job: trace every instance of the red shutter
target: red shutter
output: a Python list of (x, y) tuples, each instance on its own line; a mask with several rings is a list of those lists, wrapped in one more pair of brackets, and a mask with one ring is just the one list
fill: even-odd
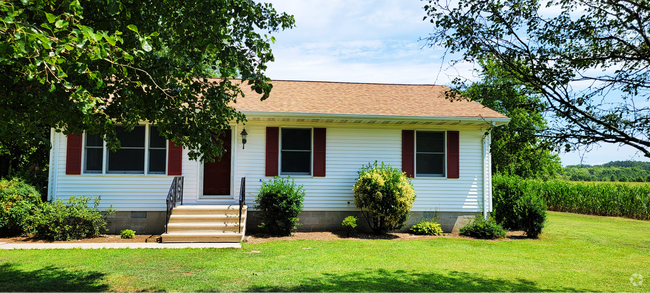
[(326, 128), (314, 128), (313, 145), (314, 150), (313, 155), (313, 176), (320, 177), (326, 177)]
[(402, 130), (402, 171), (406, 173), (407, 177), (413, 178), (415, 171), (415, 163), (414, 165), (415, 157), (414, 151), (415, 149), (415, 143), (414, 130)]
[(447, 131), (447, 165), (448, 163), (447, 172), (447, 178), (459, 178), (459, 131)]
[(278, 176), (278, 169), (279, 147), (279, 127), (266, 127), (266, 167), (265, 176)]
[(182, 146), (177, 146), (171, 141), (169, 141), (168, 162), (168, 175), (182, 175)]
[(82, 136), (77, 133), (67, 135), (67, 143), (66, 166), (66, 175), (81, 175), (81, 167), (82, 145)]

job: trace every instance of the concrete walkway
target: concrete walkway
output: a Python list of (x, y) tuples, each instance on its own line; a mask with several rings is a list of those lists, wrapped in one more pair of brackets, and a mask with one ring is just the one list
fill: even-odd
[(158, 249), (170, 249), (193, 248), (241, 248), (241, 243), (12, 243), (0, 242), (0, 249), (8, 250), (19, 249), (71, 249), (75, 248), (88, 249), (95, 249), (128, 248), (135, 249), (139, 248)]

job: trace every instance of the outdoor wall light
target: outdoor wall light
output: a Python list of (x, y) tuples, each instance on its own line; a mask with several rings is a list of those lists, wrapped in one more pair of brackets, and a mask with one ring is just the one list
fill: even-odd
[(242, 141), (243, 149), (245, 149), (245, 145), (247, 142), (247, 138), (248, 134), (245, 129), (245, 127), (241, 133), (240, 133), (242, 136)]

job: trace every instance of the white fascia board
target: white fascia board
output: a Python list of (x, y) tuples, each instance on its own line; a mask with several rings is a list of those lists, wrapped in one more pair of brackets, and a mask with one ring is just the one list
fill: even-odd
[(497, 126), (506, 125), (510, 120), (510, 118), (496, 118), (474, 117), (446, 117), (424, 116), (408, 116), (386, 115), (344, 114), (320, 113), (283, 112), (250, 111), (249, 111), (239, 111), (249, 117), (262, 118), (284, 118), (307, 119), (316, 119), (320, 118), (325, 119), (365, 119), (372, 120), (395, 121), (423, 121), (457, 122), (461, 123), (466, 122), (480, 122), (482, 121)]

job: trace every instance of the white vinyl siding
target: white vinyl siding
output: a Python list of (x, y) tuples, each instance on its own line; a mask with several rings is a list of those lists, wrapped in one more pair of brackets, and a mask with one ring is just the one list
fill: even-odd
[[(165, 199), (173, 177), (161, 174), (95, 174), (69, 175), (65, 174), (66, 167), (67, 137), (60, 133), (55, 132), (52, 151), (56, 152), (53, 159), (57, 161), (51, 173), (55, 178), (49, 177), (54, 180), (50, 185), (50, 197), (56, 199), (66, 200), (72, 195), (101, 196), (100, 208), (107, 208), (112, 204), (117, 211), (164, 211), (166, 207)], [(185, 168), (191, 164), (197, 164), (193, 161), (189, 161), (186, 150), (183, 150), (183, 173), (186, 193), (196, 193), (196, 183), (197, 179), (196, 168)]]
[[(483, 179), (485, 170), (483, 152), (483, 131), (475, 126), (443, 126), (348, 123), (318, 123), (249, 121), (246, 125), (248, 140), (244, 150), (241, 144), (241, 125), (233, 128), (233, 177), (234, 200), (199, 198), (202, 163), (188, 160), (187, 149), (183, 149), (183, 175), (185, 179), (184, 204), (234, 204), (239, 194), (241, 176), (246, 178), (246, 203), (252, 206), (262, 180), (271, 179), (265, 176), (265, 155), (266, 127), (326, 128), (326, 177), (292, 176), (296, 183), (304, 185), (306, 196), (304, 202), (304, 211), (355, 211), (352, 188), (358, 175), (359, 168), (375, 161), (384, 162), (401, 169), (401, 131), (405, 129), (438, 131), (457, 130), (460, 135), (460, 179), (448, 179), (441, 177), (412, 179), (417, 197), (412, 211), (469, 212), (479, 212), (483, 199)], [(153, 175), (65, 175), (66, 137), (59, 133), (56, 137), (56, 178), (52, 181), (53, 197), (64, 199), (71, 195), (101, 195), (103, 208), (111, 203), (119, 211), (165, 211), (165, 199), (173, 176)]]

